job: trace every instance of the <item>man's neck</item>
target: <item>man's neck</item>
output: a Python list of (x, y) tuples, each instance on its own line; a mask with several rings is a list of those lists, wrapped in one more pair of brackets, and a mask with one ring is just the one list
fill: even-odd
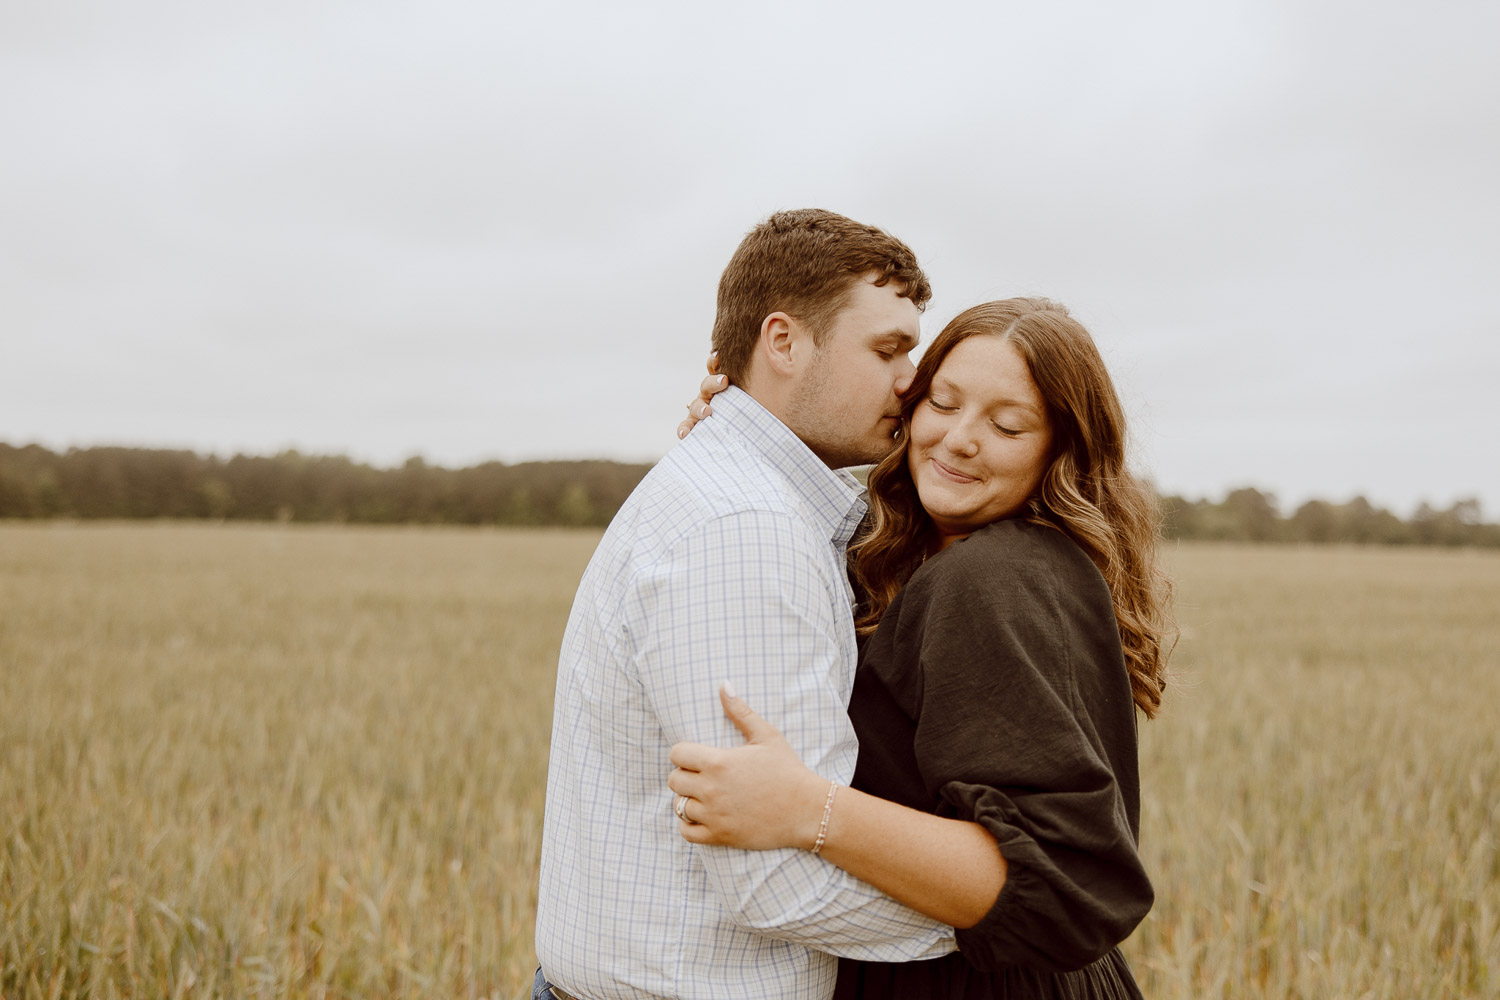
[(787, 416), (791, 395), (791, 386), (784, 380), (779, 380), (766, 373), (748, 372), (740, 388), (782, 423), (790, 426)]
[(793, 388), (789, 380), (776, 378), (771, 374), (763, 372), (753, 372), (748, 374), (740, 388), (793, 433), (833, 470), (838, 468), (827, 461), (797, 428), (792, 406)]

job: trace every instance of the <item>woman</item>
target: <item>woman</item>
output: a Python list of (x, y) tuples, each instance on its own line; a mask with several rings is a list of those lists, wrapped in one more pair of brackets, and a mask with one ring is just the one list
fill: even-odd
[(1146, 914), (1154, 898), (1137, 853), (1138, 801), (1135, 712), (1153, 716), (1160, 704), (1170, 637), (1169, 584), (1155, 562), (1156, 510), (1151, 494), (1125, 468), (1124, 414), (1090, 335), (1060, 306), (1043, 299), (1012, 299), (975, 306), (951, 321), (924, 356), (905, 399), (897, 447), (870, 475), (870, 530), (851, 547), (851, 571), (863, 600), (856, 619), (863, 650), (849, 709), (861, 748), (852, 788), (833, 786), (803, 766), (771, 726), (727, 691), (724, 707), (752, 742), (734, 750), (679, 743), (670, 780), (686, 840), (756, 849), (809, 848), (903, 902), (956, 928), (959, 951), (940, 960), (902, 964), (842, 962), (836, 997), (1138, 997), (1140, 993), (1117, 946)]

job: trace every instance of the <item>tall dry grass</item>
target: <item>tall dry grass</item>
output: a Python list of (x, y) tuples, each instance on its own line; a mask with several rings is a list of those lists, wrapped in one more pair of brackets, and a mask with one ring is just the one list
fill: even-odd
[(1179, 615), (1189, 626), (1177, 660), (1182, 669), (1164, 717), (1143, 727), (1143, 851), (1159, 888), (1156, 907), (1129, 949), (1151, 997), (1435, 998), (1500, 996), (1500, 556), (1491, 552), (1196, 546), (1182, 548), (1175, 561), (1181, 592)]
[[(529, 981), (535, 878), (555, 654), (572, 592), (597, 532), (7, 524), (0, 534), (0, 997), (516, 997)], [(1463, 553), (1184, 547), (1176, 558), (1187, 632), (1164, 719), (1143, 726), (1144, 849), (1159, 886), (1158, 907), (1126, 948), (1150, 997), (1482, 997), (1500, 994), (1500, 867), (1493, 832), (1500, 826), (1500, 556)]]
[(0, 852), (0, 994), (7, 998), (71, 996), (512, 996), (530, 967), (534, 887), (556, 649), (573, 589), (598, 533), (401, 530), (304, 530), (160, 526), (10, 527), (0, 530), (0, 799), (5, 805)]

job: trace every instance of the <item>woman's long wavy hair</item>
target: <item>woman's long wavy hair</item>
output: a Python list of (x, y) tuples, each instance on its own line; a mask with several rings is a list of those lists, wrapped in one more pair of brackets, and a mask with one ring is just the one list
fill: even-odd
[(1049, 468), (1018, 518), (1059, 529), (1079, 545), (1101, 571), (1111, 593), (1135, 703), (1148, 718), (1158, 713), (1166, 683), (1166, 664), (1177, 634), (1170, 607), (1171, 583), (1158, 562), (1160, 514), (1154, 493), (1127, 470), (1124, 415), (1111, 380), (1089, 332), (1060, 305), (1041, 298), (1018, 298), (979, 304), (953, 319), (924, 354), (902, 405), (902, 424), (893, 451), (874, 468), (869, 479), (872, 516), (868, 530), (850, 549), (852, 573), (863, 600), (855, 622), (861, 634), (872, 631), (903, 585), (939, 543), (938, 532), (920, 502), (907, 460), (913, 410), (926, 400), (935, 373), (955, 346), (971, 336), (995, 336), (1012, 344), (1023, 357), (1047, 407), (1053, 437)]

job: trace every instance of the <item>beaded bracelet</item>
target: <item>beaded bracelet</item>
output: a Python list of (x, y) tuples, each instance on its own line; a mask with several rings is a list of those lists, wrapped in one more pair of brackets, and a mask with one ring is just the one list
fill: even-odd
[(811, 851), (815, 856), (819, 853), (825, 842), (831, 816), (831, 811), (835, 794), (839, 786), (836, 782), (830, 782), (823, 813), (817, 835)]

